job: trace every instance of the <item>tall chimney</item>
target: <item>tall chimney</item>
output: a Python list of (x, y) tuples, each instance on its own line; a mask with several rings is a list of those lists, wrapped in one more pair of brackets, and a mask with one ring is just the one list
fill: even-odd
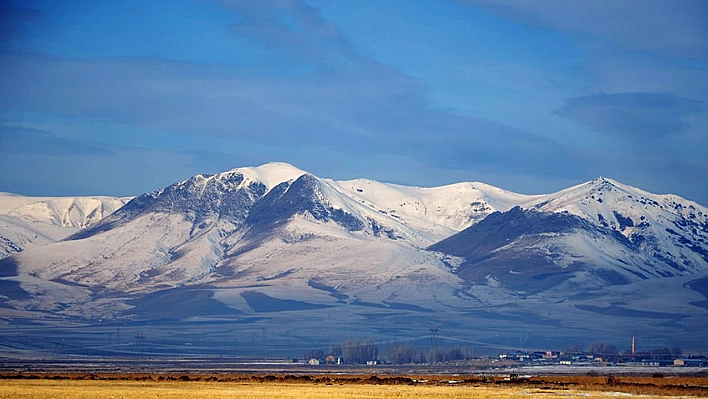
[(631, 350), (632, 355), (635, 355), (635, 338), (633, 335), (632, 339)]

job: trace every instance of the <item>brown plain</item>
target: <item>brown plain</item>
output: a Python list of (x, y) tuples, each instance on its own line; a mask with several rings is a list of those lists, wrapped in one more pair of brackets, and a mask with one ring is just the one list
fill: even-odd
[(126, 375), (66, 375), (3, 375), (0, 381), (0, 398), (35, 399), (85, 399), (104, 398), (108, 399), (227, 398), (298, 398), (329, 399), (334, 397), (402, 399), (409, 398), (528, 398), (532, 396), (547, 398), (563, 397), (606, 398), (631, 394), (642, 395), (642, 399), (675, 396), (707, 397), (708, 393), (708, 377), (630, 377), (566, 376), (537, 377), (512, 381), (499, 378), (472, 378), (455, 380), (448, 376), (397, 377), (357, 376), (221, 376)]

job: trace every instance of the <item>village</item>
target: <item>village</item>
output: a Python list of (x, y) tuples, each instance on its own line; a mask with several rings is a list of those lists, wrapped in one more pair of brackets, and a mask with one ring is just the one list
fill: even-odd
[(577, 347), (571, 347), (564, 351), (523, 351), (519, 350), (507, 351), (494, 356), (476, 356), (472, 348), (460, 347), (445, 348), (434, 346), (423, 348), (407, 345), (387, 345), (380, 351), (378, 345), (373, 341), (369, 339), (363, 341), (351, 340), (331, 345), (328, 351), (314, 350), (307, 353), (301, 358), (294, 358), (293, 362), (312, 366), (329, 365), (403, 365), (408, 364), (447, 365), (481, 367), (548, 366), (624, 366), (667, 367), (708, 367), (708, 358), (703, 354), (685, 354), (681, 348), (660, 348), (649, 351), (637, 351), (633, 339), (631, 349), (626, 351), (620, 351), (613, 345), (601, 342), (591, 343), (587, 349), (582, 350)]
[(329, 354), (322, 358), (310, 357), (306, 359), (293, 359), (293, 363), (305, 363), (311, 366), (356, 364), (361, 365), (365, 364), (369, 366), (384, 365), (424, 364), (437, 365), (446, 365), (483, 367), (538, 366), (606, 366), (610, 367), (633, 366), (656, 367), (708, 367), (708, 357), (701, 355), (678, 356), (674, 354), (652, 353), (620, 354), (597, 354), (582, 352), (538, 351), (531, 352), (513, 351), (514, 352), (502, 353), (495, 357), (477, 357), (447, 358), (443, 356), (437, 356), (438, 361), (429, 362), (425, 356), (420, 356), (416, 359), (406, 362), (393, 362), (388, 358), (383, 356), (369, 360), (352, 361), (340, 355)]
[(653, 352), (641, 353), (607, 354), (599, 354), (583, 352), (559, 352), (555, 351), (535, 352), (517, 352), (500, 354), (498, 359), (510, 360), (525, 364), (548, 365), (566, 365), (621, 366), (673, 367), (708, 367), (708, 358), (704, 356), (684, 356), (680, 353), (672, 353), (662, 350), (658, 350)]

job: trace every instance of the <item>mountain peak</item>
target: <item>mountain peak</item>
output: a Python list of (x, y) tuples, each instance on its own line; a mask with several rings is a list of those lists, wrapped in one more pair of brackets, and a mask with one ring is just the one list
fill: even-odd
[(600, 176), (586, 183), (587, 186), (598, 191), (605, 191), (610, 190), (614, 188), (621, 188), (623, 185), (615, 180), (608, 178)]
[(590, 181), (589, 183), (595, 185), (613, 185), (617, 182), (609, 178), (607, 178), (603, 176), (600, 176)]
[(546, 208), (552, 203), (558, 204), (563, 203), (575, 203), (590, 199), (595, 200), (601, 203), (605, 200), (602, 198), (608, 195), (620, 198), (631, 197), (634, 195), (652, 195), (633, 187), (625, 185), (615, 180), (604, 177), (598, 177), (589, 181), (562, 190), (552, 194), (546, 199), (535, 206)]
[[(13, 228), (18, 234), (2, 233), (3, 226), (14, 222), (0, 216), (0, 251), (4, 243), (10, 257), (0, 260), (0, 310), (8, 330), (44, 317), (50, 323), (72, 322), (92, 328), (91, 333), (67, 335), (65, 348), (102, 348), (100, 356), (127, 354), (124, 342), (105, 343), (106, 321), (120, 325), (127, 319), (151, 326), (151, 341), (170, 348), (185, 348), (184, 342), (230, 328), (248, 336), (268, 330), (269, 342), (296, 347), (307, 335), (331, 342), (376, 331), (382, 340), (418, 339), (421, 326), (440, 325), (450, 337), (465, 337), (474, 329), (478, 341), (544, 347), (557, 338), (590, 342), (607, 336), (631, 336), (639, 329), (658, 340), (705, 344), (706, 292), (708, 277), (708, 209), (674, 196), (653, 194), (601, 177), (552, 194), (529, 196), (507, 192), (482, 183), (465, 183), (429, 188), (394, 185), (364, 179), (337, 181), (318, 177), (284, 163), (272, 163), (209, 175), (199, 175), (138, 197), (105, 218), (63, 240), (16, 253), (32, 232), (28, 222)], [(25, 336), (26, 329), (9, 343), (15, 348), (46, 352)], [(17, 197), (0, 198), (0, 215)], [(63, 327), (60, 335), (41, 339), (65, 339)], [(380, 328), (410, 324), (411, 328)]]
[(255, 167), (245, 167), (234, 169), (223, 173), (232, 173), (234, 172), (241, 173), (248, 179), (257, 181), (263, 183), (269, 189), (274, 187), (283, 182), (294, 180), (306, 173), (306, 172), (290, 164), (282, 162), (271, 162)]

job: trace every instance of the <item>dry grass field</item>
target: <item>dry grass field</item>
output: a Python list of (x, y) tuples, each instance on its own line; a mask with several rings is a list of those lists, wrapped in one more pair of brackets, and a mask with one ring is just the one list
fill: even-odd
[(471, 378), (452, 381), (444, 376), (407, 377), (395, 376), (382, 377), (374, 376), (333, 376), (213, 375), (113, 374), (71, 374), (13, 375), (0, 375), (0, 398), (27, 399), (139, 399), (200, 398), (210, 399), (227, 398), (363, 398), (405, 399), (438, 398), (566, 398), (570, 397), (595, 398), (637, 397), (646, 398), (687, 397), (708, 397), (708, 377), (657, 378), (640, 377), (559, 376), (512, 380), (497, 378)]
[[(0, 398), (25, 399), (147, 399), (192, 398), (216, 399), (227, 398), (310, 398), (314, 399), (349, 398), (380, 398), (384, 399), (427, 398), (476, 398), (483, 399), (506, 398), (566, 398), (570, 397), (597, 398), (625, 397), (632, 394), (625, 394), (614, 391), (592, 391), (580, 389), (563, 389), (543, 387), (513, 386), (486, 386), (398, 385), (345, 384), (339, 385), (270, 382), (262, 383), (195, 382), (173, 381), (115, 381), (43, 380), (2, 380), (0, 384)], [(641, 395), (643, 399), (658, 398), (667, 396)]]

